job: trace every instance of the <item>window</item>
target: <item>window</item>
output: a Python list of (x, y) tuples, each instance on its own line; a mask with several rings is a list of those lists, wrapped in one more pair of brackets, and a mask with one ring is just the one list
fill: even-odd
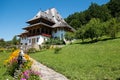
[(35, 34), (35, 29), (33, 29), (33, 34)]
[(65, 29), (61, 28), (61, 32), (62, 31)]
[(27, 45), (27, 43), (24, 44)]
[(29, 43), (31, 43), (31, 39), (29, 39)]
[(57, 29), (55, 29), (54, 31), (56, 34), (57, 30)]
[(42, 33), (44, 33), (44, 28), (41, 28)]
[(33, 45), (35, 43), (35, 39), (37, 38), (32, 38), (32, 43)]
[(39, 42), (39, 38), (37, 38), (37, 42)]
[(46, 29), (44, 27), (44, 33), (46, 33)]
[(63, 32), (61, 35), (61, 39), (63, 39)]
[(46, 38), (44, 38), (44, 43), (46, 40)]
[(40, 34), (42, 30), (41, 31), (41, 27), (39, 30), (40, 30)]
[(32, 30), (30, 30), (29, 32), (31, 35), (32, 31)]
[(40, 29), (37, 29), (37, 33), (40, 33)]
[(57, 28), (57, 31), (61, 30), (59, 29), (61, 28)]

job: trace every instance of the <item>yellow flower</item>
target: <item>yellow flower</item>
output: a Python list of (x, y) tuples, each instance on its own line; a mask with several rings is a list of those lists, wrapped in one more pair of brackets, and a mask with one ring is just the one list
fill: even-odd
[(33, 63), (34, 62), (30, 61), (29, 62), (27, 65), (27, 66), (31, 66)]
[[(13, 52), (11, 54), (8, 59), (4, 61), (4, 64), (13, 63), (11, 62), (16, 62), (18, 55), (19, 57), (20, 50), (18, 50), (20, 49), (16, 50)], [(31, 59), (30, 58), (27, 54), (24, 54), (24, 56), (27, 61)], [(29, 66), (33, 65), (32, 64), (31, 60), (30, 63), (27, 65)]]
[(24, 54), (25, 59), (28, 60), (29, 60), (29, 56), (26, 54)]
[(11, 62), (18, 57), (20, 50), (18, 50), (20, 49), (16, 50), (12, 53), (11, 54), (8, 59), (4, 61), (4, 64), (7, 64)]
[(17, 57), (19, 54), (20, 50), (18, 50), (20, 49), (16, 50), (9, 56)]

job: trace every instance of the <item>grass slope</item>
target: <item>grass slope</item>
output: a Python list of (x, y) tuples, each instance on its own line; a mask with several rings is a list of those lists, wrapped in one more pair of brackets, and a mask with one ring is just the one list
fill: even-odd
[(14, 79), (10, 76), (6, 74), (5, 75), (6, 69), (6, 67), (4, 65), (4, 60), (8, 59), (8, 58), (10, 54), (10, 52), (0, 52), (0, 80), (5, 80), (10, 79), (8, 80), (12, 80)]
[(120, 39), (113, 39), (115, 40), (100, 41), (96, 43), (88, 44), (78, 44), (68, 45), (62, 48), (60, 52), (57, 54), (54, 53), (54, 50), (49, 50), (41, 52), (38, 52), (34, 54), (30, 54), (33, 58), (52, 68), (57, 71), (63, 74), (71, 80), (119, 80), (120, 78)]

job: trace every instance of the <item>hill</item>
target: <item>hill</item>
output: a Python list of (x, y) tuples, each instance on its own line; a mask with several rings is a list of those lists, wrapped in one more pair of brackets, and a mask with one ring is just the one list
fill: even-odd
[(83, 44), (77, 43), (70, 45), (68, 45), (62, 48), (59, 52), (55, 54), (54, 51), (54, 49), (46, 50), (47, 51), (38, 52), (34, 54), (30, 54), (30, 56), (46, 65), (51, 68), (52, 68), (57, 71), (63, 74), (71, 80), (119, 80), (120, 78), (120, 58), (120, 45), (119, 47), (120, 42), (120, 38), (116, 39), (114, 39), (108, 40), (100, 41), (96, 43), (88, 44)]
[(86, 24), (93, 18), (98, 18), (103, 22), (105, 22), (112, 18), (115, 18), (120, 19), (120, 1), (118, 0), (111, 0), (107, 3), (102, 5), (98, 5), (97, 3), (91, 3), (91, 4), (88, 9), (87, 9), (84, 11), (80, 12), (76, 12), (70, 15), (65, 19), (68, 24), (77, 30), (79, 28), (81, 28), (81, 26)]

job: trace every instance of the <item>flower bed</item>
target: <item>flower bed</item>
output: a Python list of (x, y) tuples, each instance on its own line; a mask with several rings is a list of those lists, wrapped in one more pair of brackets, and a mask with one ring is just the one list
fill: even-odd
[(7, 68), (6, 73), (14, 77), (15, 79), (16, 80), (42, 80), (40, 78), (41, 74), (38, 72), (31, 69), (31, 67), (33, 63), (30, 59), (30, 58), (27, 54), (23, 54), (25, 55), (23, 56), (25, 60), (25, 62), (21, 64), (18, 64), (18, 57), (20, 52), (19, 48), (18, 50), (16, 50), (12, 53), (11, 54), (7, 60), (5, 60), (4, 64), (6, 67)]

